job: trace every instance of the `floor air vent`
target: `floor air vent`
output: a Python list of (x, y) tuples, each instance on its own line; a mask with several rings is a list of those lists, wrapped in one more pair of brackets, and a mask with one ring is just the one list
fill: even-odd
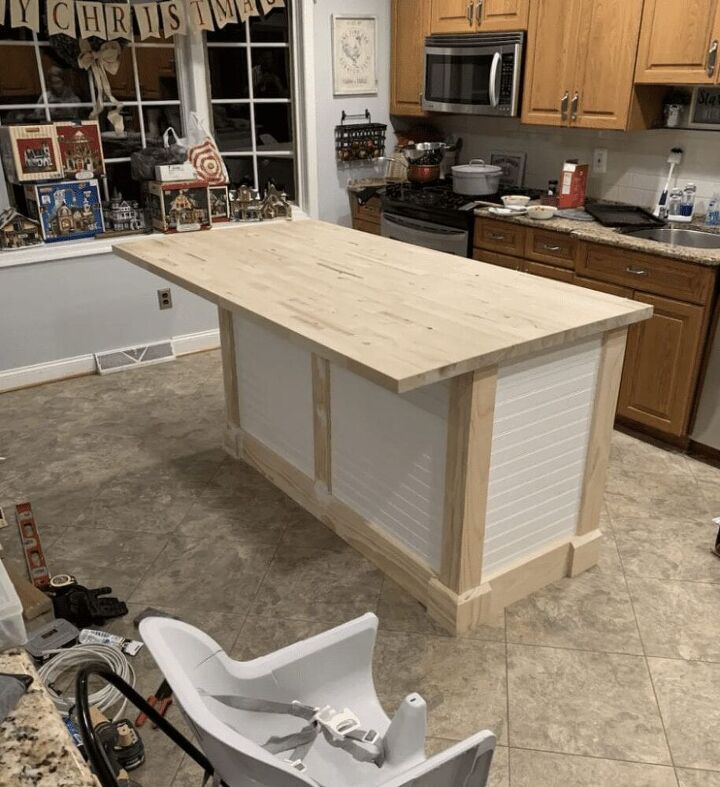
[(150, 345), (111, 351), (95, 354), (97, 369), (100, 374), (105, 374), (123, 371), (127, 369), (170, 361), (175, 359), (175, 355), (172, 342), (168, 341)]

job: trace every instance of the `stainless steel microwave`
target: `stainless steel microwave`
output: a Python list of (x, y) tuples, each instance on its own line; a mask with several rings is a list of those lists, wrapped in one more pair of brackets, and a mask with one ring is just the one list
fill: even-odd
[(428, 111), (512, 117), (518, 114), (519, 108), (525, 34), (521, 32), (461, 35), (436, 35), (426, 38), (424, 84), (422, 107)]

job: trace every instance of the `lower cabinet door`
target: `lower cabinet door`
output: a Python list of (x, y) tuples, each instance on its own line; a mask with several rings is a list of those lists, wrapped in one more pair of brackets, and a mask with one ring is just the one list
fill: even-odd
[(661, 297), (636, 292), (633, 299), (652, 305), (655, 311), (652, 318), (630, 328), (618, 407), (618, 415), (675, 436), (684, 436), (687, 431), (699, 369), (699, 361), (705, 326), (705, 312), (702, 307)]
[(539, 276), (569, 283), (574, 283), (574, 275), (573, 271), (567, 269), (535, 262), (529, 261), (526, 266), (526, 272)]

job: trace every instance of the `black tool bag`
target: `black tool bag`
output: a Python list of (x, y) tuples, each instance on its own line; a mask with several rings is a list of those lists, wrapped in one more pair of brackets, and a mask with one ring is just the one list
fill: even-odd
[[(163, 135), (163, 146), (147, 147), (131, 154), (131, 175), (134, 180), (141, 181), (152, 181), (156, 179), (155, 174), (156, 166), (176, 164), (182, 164), (187, 161), (187, 149), (179, 143), (179, 139), (173, 128), (169, 127)], [(174, 140), (171, 144), (170, 140), (171, 134)]]

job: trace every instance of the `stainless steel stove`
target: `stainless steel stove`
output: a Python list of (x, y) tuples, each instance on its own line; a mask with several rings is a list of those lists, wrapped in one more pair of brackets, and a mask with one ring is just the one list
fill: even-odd
[(465, 257), (472, 257), (472, 234), (475, 206), (486, 203), (501, 204), (502, 195), (511, 193), (538, 196), (540, 192), (524, 189), (503, 190), (494, 195), (473, 197), (456, 194), (452, 189), (452, 181), (448, 179), (425, 185), (406, 183), (392, 184), (386, 187), (382, 199), (383, 210), (381, 225), (382, 236)]

